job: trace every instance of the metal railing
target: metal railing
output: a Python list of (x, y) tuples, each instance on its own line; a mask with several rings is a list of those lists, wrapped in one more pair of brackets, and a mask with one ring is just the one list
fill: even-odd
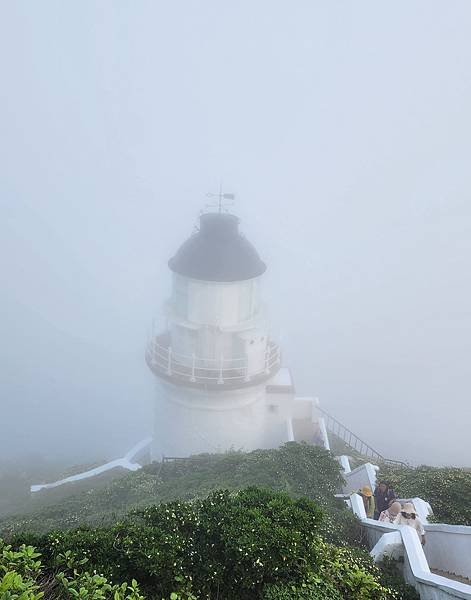
[(380, 453), (365, 442), (354, 433), (326, 411), (319, 407), (318, 409), (324, 418), (327, 430), (332, 433), (344, 442), (346, 446), (347, 446), (359, 454), (367, 458), (371, 458), (379, 462), (400, 466), (408, 466), (404, 462), (386, 458)]
[(174, 352), (170, 344), (168, 335), (164, 334), (154, 338), (149, 342), (146, 353), (146, 359), (149, 366), (156, 375), (174, 378), (193, 384), (218, 385), (248, 383), (256, 379), (272, 374), (281, 365), (281, 354), (279, 346), (272, 341), (268, 341), (263, 359), (263, 364), (259, 364), (258, 368), (252, 369), (247, 356), (231, 358), (226, 358), (222, 355), (218, 358), (202, 358), (195, 355), (185, 355)]

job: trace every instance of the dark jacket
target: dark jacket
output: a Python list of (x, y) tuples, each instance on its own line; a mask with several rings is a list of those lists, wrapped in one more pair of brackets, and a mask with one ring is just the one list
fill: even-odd
[(374, 494), (375, 498), (376, 510), (379, 514), (384, 510), (388, 509), (390, 502), (395, 500), (397, 498), (396, 494), (392, 488), (388, 488), (384, 493), (380, 491), (379, 487), (376, 487)]

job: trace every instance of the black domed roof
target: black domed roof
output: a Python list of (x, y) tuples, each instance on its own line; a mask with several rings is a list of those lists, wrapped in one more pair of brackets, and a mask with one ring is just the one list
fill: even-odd
[(244, 237), (240, 234), (238, 228), (239, 220), (235, 215), (222, 213), (207, 213), (200, 216), (200, 230), (191, 236), (179, 249), (173, 258), (168, 263), (171, 270), (178, 274), (191, 278), (208, 281), (227, 282), (248, 280), (261, 275), (266, 269), (266, 265), (261, 260), (254, 246)]

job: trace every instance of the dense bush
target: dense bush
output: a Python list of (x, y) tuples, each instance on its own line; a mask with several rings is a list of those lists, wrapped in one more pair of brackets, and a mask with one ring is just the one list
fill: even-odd
[(398, 494), (402, 497), (419, 497), (429, 502), (434, 512), (433, 521), (463, 525), (471, 525), (471, 472), (457, 468), (438, 468), (425, 466), (402, 468), (382, 466), (380, 472), (380, 477), (391, 481)]
[(140, 593), (137, 582), (133, 580), (130, 586), (126, 583), (112, 585), (106, 578), (95, 573), (91, 574), (83, 567), (89, 561), (85, 558), (76, 562), (74, 555), (69, 551), (56, 557), (53, 566), (48, 569), (44, 567), (40, 559), (41, 555), (34, 547), (23, 544), (15, 550), (11, 545), (6, 545), (0, 539), (0, 599), (5, 600), (35, 600), (61, 598), (67, 599), (98, 600), (108, 598), (115, 600), (145, 600)]
[(263, 600), (343, 600), (344, 597), (339, 590), (336, 589), (333, 583), (328, 582), (324, 582), (317, 577), (311, 577), (307, 580), (299, 585), (291, 584), (279, 584), (268, 586), (264, 589)]
[(97, 572), (109, 582), (121, 579), (138, 581), (145, 595), (150, 598), (205, 598), (282, 600), (286, 598), (297, 598), (361, 600), (388, 600), (404, 598), (381, 583), (381, 574), (366, 552), (345, 547), (337, 547), (322, 539), (323, 515), (318, 505), (306, 498), (293, 499), (286, 493), (252, 487), (237, 493), (218, 491), (201, 500), (163, 504), (136, 510), (120, 522), (108, 527), (84, 528), (41, 535), (30, 534), (18, 537), (14, 543), (33, 543), (43, 555), (44, 562), (50, 569), (56, 562), (58, 556), (67, 556), (67, 551), (79, 561), (86, 560), (88, 572)]

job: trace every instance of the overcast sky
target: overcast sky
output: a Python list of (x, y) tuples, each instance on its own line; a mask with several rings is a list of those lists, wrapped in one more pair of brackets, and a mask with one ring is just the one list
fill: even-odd
[(471, 74), (471, 4), (469, 0), (376, 2), (372, 1), (124, 1), (0, 0), (0, 161), (1, 376), (0, 451), (3, 457), (40, 455), (79, 461), (120, 455), (149, 431), (154, 385), (143, 359), (149, 329), (169, 291), (168, 259), (192, 231), (207, 194), (222, 184), (234, 194), (242, 229), (269, 265), (264, 294), (271, 308), (273, 330), (281, 332), (285, 364), (291, 368), (299, 394), (319, 396), (321, 405), (388, 457), (440, 464), (471, 464), (471, 279)]

